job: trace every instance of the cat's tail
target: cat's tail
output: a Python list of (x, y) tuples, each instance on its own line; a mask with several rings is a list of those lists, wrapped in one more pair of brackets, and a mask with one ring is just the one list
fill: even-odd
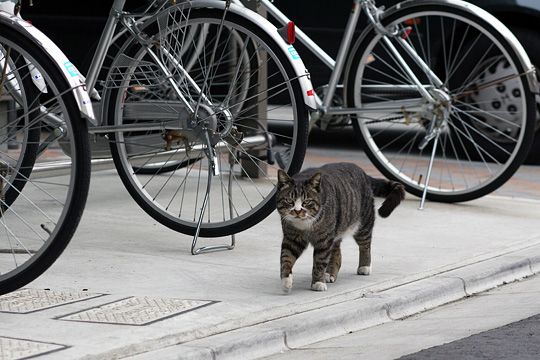
[(384, 218), (388, 217), (392, 212), (401, 202), (405, 197), (405, 191), (404, 187), (401, 183), (384, 179), (369, 177), (371, 182), (371, 186), (374, 196), (380, 197), (384, 197), (385, 199), (378, 211), (379, 215)]

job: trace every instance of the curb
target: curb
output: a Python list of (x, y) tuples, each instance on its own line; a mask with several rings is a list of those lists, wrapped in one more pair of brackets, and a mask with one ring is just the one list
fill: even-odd
[(403, 318), (512, 282), (540, 273), (540, 247), (533, 247), (503, 255), (399, 286), (379, 292), (365, 294), (356, 299), (254, 325), (159, 349), (144, 350), (144, 346), (139, 346), (130, 353), (128, 349), (114, 355), (110, 353), (88, 358), (117, 358), (128, 357), (139, 360), (160, 359), (199, 360), (255, 359), (271, 355), (349, 333)]

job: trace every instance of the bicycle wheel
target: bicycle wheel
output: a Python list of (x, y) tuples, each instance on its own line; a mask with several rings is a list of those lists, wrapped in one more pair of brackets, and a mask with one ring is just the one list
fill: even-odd
[[(156, 220), (172, 229), (191, 235), (195, 233), (200, 210), (205, 196), (210, 172), (206, 134), (211, 134), (220, 174), (212, 179), (207, 208), (199, 235), (206, 237), (217, 237), (239, 232), (259, 222), (273, 210), (278, 168), (282, 168), (293, 174), (301, 168), (307, 142), (308, 120), (300, 86), (289, 60), (277, 44), (254, 24), (232, 13), (228, 13), (223, 21), (223, 10), (197, 8), (195, 4), (186, 2), (169, 8), (144, 24), (141, 30), (152, 45), (147, 48), (134, 38), (127, 42), (113, 63), (106, 82), (108, 107), (107, 116), (111, 125), (144, 125), (174, 121), (185, 124), (179, 130), (145, 131), (117, 131), (109, 135), (115, 165), (126, 188), (139, 205)], [(181, 96), (197, 111), (193, 117), (189, 117)], [(151, 53), (158, 57), (166, 69), (161, 68)]]
[[(390, 41), (426, 91), (437, 101), (430, 105), (418, 90), (412, 76), (408, 75), (384, 38), (371, 29), (358, 42), (351, 56), (346, 86), (348, 105), (373, 109), (353, 120), (356, 134), (368, 156), (384, 175), (394, 180), (402, 182), (410, 193), (420, 196), (424, 190), (430, 159), (434, 153), (433, 165), (427, 191), (428, 199), (445, 202), (467, 201), (483, 196), (498, 188), (514, 174), (526, 156), (534, 134), (535, 104), (529, 80), (530, 68), (511, 35), (500, 22), (479, 8), (458, 3), (450, 5), (433, 1), (419, 1), (391, 9), (382, 17), (382, 23), (386, 29), (399, 31), (399, 35)], [(401, 38), (438, 77), (440, 84), (426, 75), (425, 69), (408, 54)]]
[[(85, 203), (88, 190), (90, 170), (88, 141), (85, 122), (81, 117), (76, 101), (60, 71), (38, 44), (10, 26), (0, 23), (0, 90), (2, 94), (0, 119), (0, 294), (10, 292), (31, 282), (46, 270), (59, 256), (70, 240), (79, 222)], [(62, 160), (65, 164), (63, 172), (49, 172), (51, 160)], [(30, 79), (42, 76), (41, 86)], [(63, 152), (61, 148), (68, 149), (70, 157)]]

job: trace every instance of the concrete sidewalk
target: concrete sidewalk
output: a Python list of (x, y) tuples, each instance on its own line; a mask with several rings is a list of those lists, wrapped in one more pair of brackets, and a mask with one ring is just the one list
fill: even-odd
[[(0, 360), (43, 354), (42, 359), (117, 358), (133, 356), (137, 359), (245, 359), (261, 357), (399, 318), (443, 304), (492, 287), (540, 272), (540, 201), (490, 197), (464, 204), (452, 205), (429, 203), (424, 211), (417, 211), (418, 199), (408, 199), (387, 219), (377, 219), (373, 243), (373, 274), (367, 277), (356, 275), (357, 247), (352, 239), (345, 240), (343, 246), (343, 265), (337, 283), (330, 284), (327, 292), (319, 293), (309, 290), (312, 263), (310, 250), (295, 265), (295, 283), (291, 295), (282, 295), (279, 278), (280, 226), (276, 213), (250, 230), (237, 235), (237, 248), (232, 251), (193, 256), (189, 253), (191, 238), (169, 230), (152, 220), (131, 200), (114, 171), (93, 173), (91, 192), (81, 225), (68, 248), (48, 272), (24, 289), (0, 298)], [(201, 239), (204, 244), (227, 243), (226, 239)]]

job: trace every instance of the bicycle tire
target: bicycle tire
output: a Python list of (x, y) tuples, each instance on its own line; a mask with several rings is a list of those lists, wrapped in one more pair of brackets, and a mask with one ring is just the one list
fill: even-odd
[[(213, 208), (211, 203), (200, 230), (200, 237), (220, 237), (240, 232), (258, 223), (275, 209), (275, 199), (277, 166), (272, 165), (273, 161), (263, 158), (268, 154), (272, 157), (274, 152), (287, 151), (290, 144), (291, 157), (287, 157), (286, 170), (293, 175), (301, 168), (307, 144), (308, 130), (308, 115), (303, 100), (301, 88), (289, 60), (273, 39), (253, 23), (232, 13), (228, 13), (224, 22), (223, 43), (228, 44), (228, 39), (240, 36), (241, 49), (236, 49), (238, 58), (244, 59), (246, 49), (254, 45), (258, 53), (250, 53), (251, 62), (235, 62), (233, 68), (242, 66), (249, 70), (249, 92), (257, 85), (258, 73), (252, 67), (258, 57), (267, 55), (268, 68), (275, 67), (276, 71), (269, 75), (273, 82), (264, 95), (249, 95), (248, 102), (243, 94), (235, 94), (234, 86), (223, 81), (223, 77), (232, 73), (238, 75), (241, 71), (219, 72), (221, 78), (208, 86), (207, 93), (217, 101), (225, 102), (225, 94), (238, 96), (238, 103), (230, 105), (232, 117), (253, 106), (249, 101), (257, 103), (259, 96), (271, 98), (276, 96), (278, 88), (282, 90), (280, 101), (271, 111), (282, 110), (287, 114), (275, 121), (289, 121), (294, 129), (287, 135), (273, 132), (266, 126), (253, 125), (249, 126), (240, 121), (232, 120), (240, 132), (245, 131), (247, 139), (249, 132), (266, 137), (265, 143), (276, 142), (272, 151), (268, 150), (256, 155), (251, 154), (239, 144), (244, 140), (219, 135), (221, 148), (217, 154), (223, 170), (214, 182), (220, 184), (211, 188), (210, 201), (219, 204), (220, 209)], [(198, 211), (203, 201), (203, 193), (206, 185), (207, 161), (201, 141), (194, 141), (188, 145), (199, 150), (191, 157), (199, 160), (184, 168), (182, 175), (175, 169), (160, 181), (171, 187), (172, 199), (159, 200), (162, 189), (149, 190), (147, 184), (158, 177), (154, 174), (144, 178), (141, 173), (135, 173), (135, 169), (144, 169), (144, 163), (133, 164), (141, 153), (129, 152), (128, 145), (132, 136), (156, 136), (156, 133), (115, 133), (110, 134), (112, 155), (118, 172), (128, 192), (143, 209), (157, 221), (174, 230), (193, 236), (197, 230)], [(182, 3), (168, 9), (147, 21), (141, 30), (163, 48), (170, 36), (174, 38), (174, 26), (170, 29), (163, 24), (163, 19), (182, 18), (182, 24), (175, 24), (181, 33), (175, 39), (182, 39), (181, 29), (196, 26), (207, 29), (204, 52), (197, 50), (200, 57), (210, 54), (218, 33), (216, 29), (223, 17), (223, 10), (207, 8), (197, 8), (196, 4)], [(113, 84), (107, 93), (107, 117), (110, 125), (126, 123), (126, 105), (134, 95), (130, 94), (138, 65), (134, 65), (124, 72), (120, 79), (128, 82), (118, 87), (118, 80), (109, 74), (108, 79)], [(134, 39), (124, 45), (120, 57), (112, 65), (113, 73), (120, 63), (126, 63), (126, 55), (134, 64), (143, 64), (145, 53)], [(168, 208), (177, 194), (182, 197), (191, 191), (197, 193), (190, 199), (193, 206), (188, 216), (183, 208), (184, 200), (173, 210)], [(200, 60), (189, 73), (196, 79), (198, 68), (203, 74), (203, 64), (208, 64)], [(162, 142), (154, 152), (159, 155), (165, 154), (166, 148)], [(249, 166), (262, 174), (258, 179), (251, 178)], [(180, 155), (184, 144), (175, 144), (172, 149)], [(261, 196), (250, 203), (247, 191)], [(187, 98), (196, 97), (189, 89), (183, 89)], [(209, 71), (215, 71), (227, 61), (233, 63), (228, 58)], [(151, 95), (141, 95), (136, 101), (143, 102)], [(177, 43), (170, 47), (172, 52), (176, 48), (186, 49)], [(235, 183), (228, 194), (228, 179)], [(249, 180), (253, 185), (259, 180), (261, 186), (250, 187)], [(122, 78), (127, 73), (131, 74), (131, 80)], [(271, 119), (273, 114), (269, 112), (262, 115)], [(175, 61), (181, 61), (183, 55), (178, 55)], [(177, 161), (180, 159), (165, 159), (164, 161)], [(220, 213), (210, 215), (213, 210)], [(166, 97), (160, 95), (160, 102)], [(220, 48), (222, 59), (224, 50)], [(229, 204), (224, 203), (234, 197)], [(198, 180), (192, 172), (198, 174)], [(250, 117), (244, 113), (242, 117)]]
[[(67, 81), (49, 54), (45, 52), (39, 43), (22, 32), (8, 24), (0, 23), (0, 47), (3, 51), (7, 48), (13, 49), (20, 59), (24, 57), (27, 68), (33, 67), (39, 71), (46, 86), (47, 92), (38, 92), (37, 98), (27, 99), (33, 106), (25, 111), (39, 113), (40, 132), (49, 146), (43, 153), (32, 152), (37, 156), (33, 160), (34, 164), (42, 164), (54, 157), (62, 156), (62, 160), (71, 159), (71, 168), (64, 174), (44, 174), (33, 169), (11, 204), (5, 206), (0, 213), (0, 294), (8, 293), (28, 284), (47, 270), (60, 255), (68, 244), (74, 233), (80, 220), (87, 199), (90, 175), (90, 155), (86, 124), (82, 118), (74, 96)], [(65, 131), (62, 137), (47, 137), (53, 133), (45, 114), (50, 114), (62, 119), (62, 125)], [(9, 163), (10, 158), (3, 152), (2, 160), (8, 170), (13, 170)], [(70, 158), (60, 152), (61, 144), (71, 151)], [(5, 184), (6, 177), (2, 176), (2, 191), (11, 184)], [(6, 59), (4, 51), (1, 60)], [(18, 137), (23, 129), (18, 129)]]
[[(381, 18), (384, 27), (396, 26), (403, 31), (408, 28), (407, 42), (442, 80), (451, 92), (456, 90), (455, 94), (450, 94), (450, 115), (441, 132), (427, 194), (428, 199), (441, 202), (461, 202), (479, 198), (497, 189), (511, 177), (523, 162), (531, 145), (534, 133), (535, 112), (534, 97), (526, 75), (530, 69), (511, 41), (517, 41), (501, 31), (503, 25), (478, 8), (459, 2), (416, 1), (404, 3), (387, 11)], [(380, 172), (390, 179), (402, 182), (410, 193), (420, 197), (423, 193), (429, 156), (433, 150), (433, 141), (423, 150), (417, 149), (430, 123), (428, 111), (408, 110), (403, 106), (402, 111), (377, 114), (371, 119), (354, 118), (353, 124), (356, 135), (365, 152)], [(396, 94), (377, 94), (369, 91), (381, 85), (412, 85), (411, 81), (403, 76), (395, 65), (396, 61), (389, 53), (388, 47), (380, 42), (380, 36), (371, 28), (358, 40), (350, 57), (346, 79), (346, 92), (348, 105), (358, 107), (376, 100), (400, 100)], [(492, 111), (480, 100), (489, 97), (493, 86), (500, 83), (513, 88), (520, 97), (517, 114)], [(420, 68), (412, 65), (411, 58), (400, 52), (420, 81), (433, 88)], [(490, 76), (493, 66), (498, 66), (508, 74), (508, 78)], [(437, 36), (440, 44), (438, 49), (429, 42)], [(401, 100), (412, 96), (400, 92)], [(459, 56), (468, 60), (455, 60)]]

